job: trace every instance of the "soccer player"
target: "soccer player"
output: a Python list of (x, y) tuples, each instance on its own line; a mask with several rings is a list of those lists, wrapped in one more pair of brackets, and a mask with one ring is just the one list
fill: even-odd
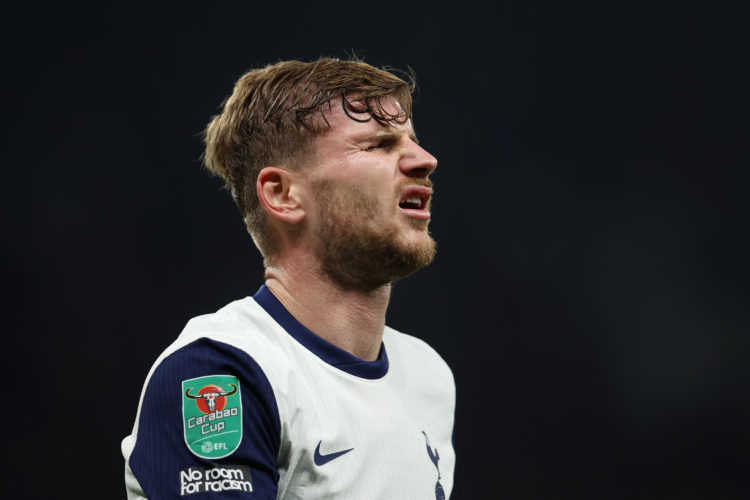
[(413, 81), (361, 62), (323, 58), (313, 62), (285, 61), (245, 73), (205, 131), (205, 163), (210, 171), (223, 178), (265, 263), (265, 282), (254, 296), (234, 301), (218, 311), (191, 319), (177, 340), (161, 354), (147, 376), (132, 433), (122, 441), (128, 498), (195, 498), (409, 500), (448, 498), (452, 489), (455, 454), (451, 443), (456, 395), (452, 373), (440, 356), (422, 341), (384, 326), (392, 283), (431, 262), (436, 246), (428, 230), (435, 158), (418, 144), (411, 122)]

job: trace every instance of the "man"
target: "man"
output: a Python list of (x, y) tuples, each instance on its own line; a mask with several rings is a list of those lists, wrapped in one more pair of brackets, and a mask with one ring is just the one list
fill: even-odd
[(418, 145), (411, 123), (411, 84), (393, 74), (362, 62), (325, 59), (307, 63), (291, 60), (251, 71), (240, 78), (222, 110), (206, 128), (206, 167), (224, 179), (265, 262), (265, 283), (254, 296), (233, 302), (217, 312), (192, 319), (178, 338), (158, 359), (147, 377), (132, 434), (123, 440), (128, 498), (193, 498), (322, 499), (443, 499), (451, 494), (455, 457), (451, 442), (455, 401), (454, 380), (445, 362), (424, 342), (384, 326), (392, 282), (430, 263), (436, 246), (428, 232), (432, 184), (429, 178), (438, 161)]

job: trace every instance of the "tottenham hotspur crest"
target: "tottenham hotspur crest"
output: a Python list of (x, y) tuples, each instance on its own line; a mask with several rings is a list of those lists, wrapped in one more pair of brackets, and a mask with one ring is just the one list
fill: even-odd
[(435, 487), (436, 500), (445, 500), (445, 494), (442, 486), (440, 482), (441, 476), (438, 464), (440, 458), (437, 449), (433, 450), (430, 444), (429, 439), (426, 432), (422, 431), (426, 441), (427, 452), (430, 459), (433, 463), (437, 469), (438, 475), (437, 481)]

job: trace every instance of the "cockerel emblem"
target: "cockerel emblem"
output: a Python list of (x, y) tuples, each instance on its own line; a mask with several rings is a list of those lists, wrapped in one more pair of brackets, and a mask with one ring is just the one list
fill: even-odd
[(435, 486), (435, 490), (436, 500), (445, 500), (445, 495), (444, 490), (440, 482), (441, 476), (438, 464), (440, 457), (437, 449), (436, 448), (433, 450), (426, 432), (422, 431), (426, 441), (426, 445), (427, 453), (430, 459), (436, 468), (438, 476)]

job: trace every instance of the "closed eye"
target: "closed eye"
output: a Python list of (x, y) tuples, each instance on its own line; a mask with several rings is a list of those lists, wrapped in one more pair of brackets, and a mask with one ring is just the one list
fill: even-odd
[(394, 138), (390, 138), (386, 137), (386, 138), (377, 139), (372, 141), (367, 142), (364, 146), (366, 151), (378, 150), (379, 149), (389, 150), (394, 147), (398, 143), (398, 139)]

